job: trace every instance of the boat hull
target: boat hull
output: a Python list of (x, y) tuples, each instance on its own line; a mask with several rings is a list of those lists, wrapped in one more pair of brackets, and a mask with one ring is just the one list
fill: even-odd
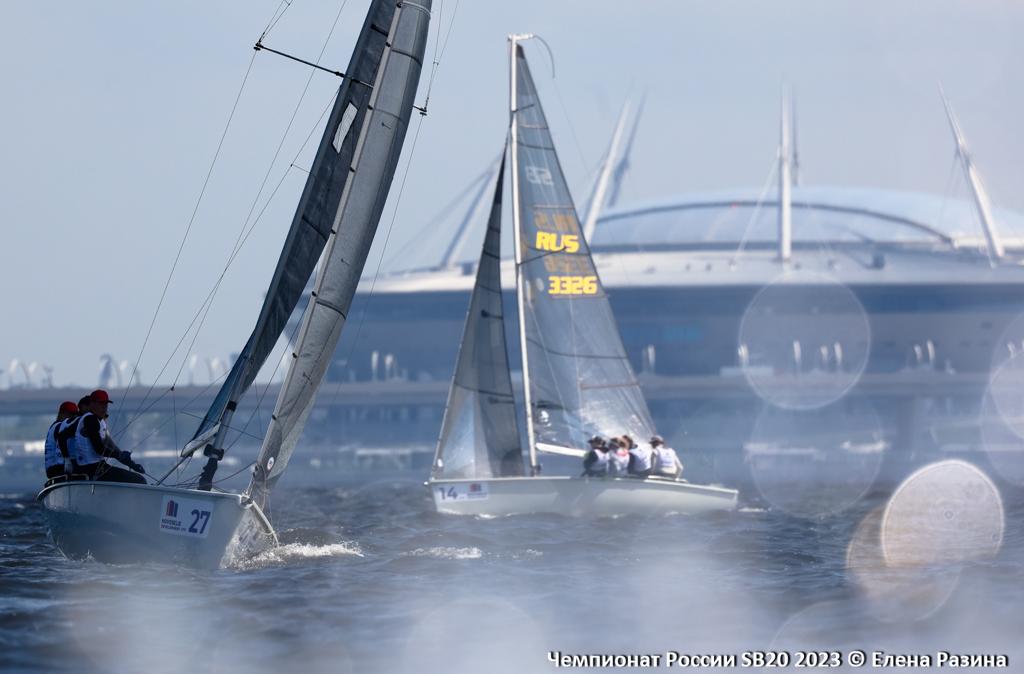
[(69, 558), (92, 558), (105, 563), (162, 563), (209, 569), (217, 568), (265, 549), (277, 541), (272, 528), (258, 507), (243, 495), (202, 491), (159, 486), (87, 481), (64, 482), (47, 486), (37, 496), (43, 507), (51, 537), (62, 553)]
[(552, 476), (478, 479), (432, 479), (426, 483), (431, 491), (437, 512), (464, 515), (495, 515), (551, 513), (575, 516), (601, 517), (627, 514), (696, 513), (718, 510), (734, 510), (737, 502), (737, 491), (729, 489), (658, 478), (600, 478)]

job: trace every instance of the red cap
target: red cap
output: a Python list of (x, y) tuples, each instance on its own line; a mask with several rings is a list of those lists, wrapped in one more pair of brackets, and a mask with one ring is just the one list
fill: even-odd
[(77, 405), (73, 402), (69, 401), (64, 401), (60, 406), (58, 412), (61, 413), (77, 414), (79, 410)]
[(98, 389), (89, 394), (89, 396), (93, 402), (102, 403), (108, 403), (112, 402), (107, 392), (103, 390)]

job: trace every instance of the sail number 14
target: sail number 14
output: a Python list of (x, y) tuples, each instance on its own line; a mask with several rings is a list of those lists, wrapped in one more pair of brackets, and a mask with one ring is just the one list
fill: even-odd
[(548, 293), (552, 295), (593, 295), (597, 293), (597, 279), (596, 275), (581, 276), (569, 275), (553, 275), (548, 277), (549, 281)]

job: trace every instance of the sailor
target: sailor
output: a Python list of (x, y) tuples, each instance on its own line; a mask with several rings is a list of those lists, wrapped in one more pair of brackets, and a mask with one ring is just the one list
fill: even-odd
[(630, 475), (641, 478), (645, 478), (651, 476), (653, 465), (653, 452), (649, 446), (638, 446), (629, 435), (623, 435), (622, 438), (629, 449), (629, 460), (628, 471)]
[(590, 449), (585, 455), (583, 463), (584, 471), (582, 475), (592, 477), (602, 477), (607, 476), (609, 468), (609, 454), (603, 438), (598, 435), (594, 435), (588, 442)]
[(70, 461), (71, 473), (78, 473), (76, 457), (75, 442), (74, 437), (78, 422), (82, 415), (83, 415), (91, 410), (91, 400), (88, 395), (81, 398), (77, 405), (77, 414), (71, 416), (66, 419), (59, 425), (55, 435), (61, 453), (69, 457)]
[(612, 438), (608, 444), (609, 467), (611, 475), (616, 476), (626, 476), (628, 471), (630, 456), (626, 442), (620, 438)]
[(653, 453), (654, 475), (676, 479), (681, 475), (683, 468), (676, 452), (673, 448), (666, 446), (662, 437), (658, 435), (653, 435), (650, 440), (650, 444), (653, 449)]
[(50, 426), (46, 435), (44, 446), (44, 459), (45, 469), (47, 480), (72, 472), (71, 460), (66, 448), (58, 443), (57, 436), (60, 426), (68, 419), (78, 414), (78, 407), (74, 402), (66, 401), (59, 406), (56, 419)]
[[(145, 478), (135, 473), (145, 473), (143, 467), (132, 461), (130, 452), (119, 450), (109, 439), (109, 433), (104, 431), (104, 426), (101, 422), (106, 418), (110, 399), (105, 390), (95, 390), (89, 396), (91, 403), (90, 410), (81, 416), (76, 426), (74, 439), (77, 463), (79, 471), (88, 475), (94, 480), (146, 484)], [(104, 458), (114, 458), (135, 472), (131, 472), (108, 464)]]

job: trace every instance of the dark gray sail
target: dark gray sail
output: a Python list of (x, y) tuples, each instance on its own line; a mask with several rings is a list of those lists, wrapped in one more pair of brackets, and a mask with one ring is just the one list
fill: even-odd
[[(225, 431), (238, 400), (249, 388), (275, 345), (300, 298), (329, 237), (348, 180), (359, 134), (351, 130), (361, 128), (365, 120), (372, 91), (370, 84), (376, 80), (385, 50), (385, 42), (396, 8), (396, 0), (372, 0), (343, 81), (339, 89), (255, 327), (195, 434), (192, 441), (205, 434), (208, 438), (216, 433), (217, 440), (205, 452), (211, 457), (205, 476), (207, 484), (220, 456)], [(218, 434), (214, 427), (223, 421), (223, 427)]]
[(522, 476), (524, 472), (522, 448), (518, 431), (505, 335), (504, 314), (502, 304), (500, 259), (503, 159), (498, 172), (490, 214), (455, 370), (450, 389), (433, 467), (434, 478), (476, 478)]
[(608, 299), (595, 267), (576, 212), (522, 48), (515, 43), (514, 64), (513, 164), (518, 248), (517, 255), (525, 378), (528, 384), (530, 442), (583, 449), (589, 436), (630, 434), (635, 440), (646, 440), (655, 432), (649, 411), (627, 356)]
[(394, 10), (391, 22), (382, 33), (387, 39), (363, 123), (352, 126), (348, 133), (357, 139), (350, 171), (297, 339), (291, 365), (285, 379), (255, 467), (249, 491), (258, 504), (265, 503), (269, 491), (284, 470), (301, 434), (323, 375), (331, 361), (384, 206), (400, 155), (407, 129), (421, 70), (430, 17), (430, 0), (402, 0)]

